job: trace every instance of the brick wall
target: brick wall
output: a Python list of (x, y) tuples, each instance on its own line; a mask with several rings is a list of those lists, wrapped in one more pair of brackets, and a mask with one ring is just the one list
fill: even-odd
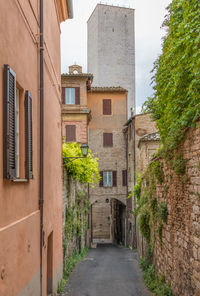
[(63, 120), (62, 125), (62, 134), (65, 138), (66, 136), (66, 125), (75, 125), (76, 127), (76, 132), (75, 130), (76, 138), (76, 142), (81, 143), (87, 143), (88, 141), (88, 131), (87, 118), (83, 118), (86, 120), (80, 120), (74, 121), (76, 120), (71, 121)]
[(154, 254), (156, 268), (160, 275), (164, 272), (167, 283), (170, 282), (175, 295), (188, 296), (200, 296), (200, 128), (192, 129), (187, 132), (186, 139), (179, 152), (183, 152), (183, 157), (187, 160), (186, 167), (186, 176), (178, 176), (163, 160), (164, 168), (165, 180), (163, 184), (157, 187), (157, 196), (159, 201), (165, 202), (168, 206), (168, 219), (167, 224), (164, 225), (162, 236), (162, 244), (157, 240), (155, 245)]

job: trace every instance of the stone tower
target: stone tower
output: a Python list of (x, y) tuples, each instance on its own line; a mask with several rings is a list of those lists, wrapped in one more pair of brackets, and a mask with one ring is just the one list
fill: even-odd
[(135, 114), (135, 48), (134, 25), (134, 9), (122, 7), (98, 4), (94, 10), (88, 21), (88, 71), (94, 75), (93, 86), (106, 87), (120, 86), (128, 90), (128, 99), (127, 110), (128, 117), (130, 117), (132, 109)]

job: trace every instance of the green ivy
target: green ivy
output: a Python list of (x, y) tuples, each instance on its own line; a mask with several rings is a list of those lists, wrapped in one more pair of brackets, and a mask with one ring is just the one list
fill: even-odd
[(148, 243), (152, 243), (152, 238), (153, 240), (157, 234), (162, 242), (162, 235), (163, 223), (167, 223), (168, 211), (167, 204), (163, 202), (158, 202), (156, 195), (156, 182), (162, 184), (164, 180), (163, 164), (158, 160), (154, 160), (148, 167), (143, 177), (138, 176), (136, 185), (135, 185), (132, 193), (137, 201), (137, 206), (134, 213), (138, 218), (138, 223), (140, 230), (142, 234), (146, 239)]
[(184, 175), (186, 170), (186, 161), (181, 154), (177, 154), (170, 162), (171, 165), (173, 170), (177, 173), (176, 174), (180, 175)]
[(194, 128), (200, 115), (200, 23), (199, 19), (200, 11), (200, 0), (173, 0), (168, 9), (168, 14), (165, 19), (163, 26), (167, 32), (163, 42), (162, 53), (154, 65), (152, 82), (154, 85), (155, 94), (146, 101), (142, 109), (146, 112), (151, 112), (153, 118), (157, 124), (166, 158), (170, 156), (170, 151), (174, 151), (184, 139), (185, 133), (188, 127)]
[(153, 161), (150, 163), (150, 167), (158, 182), (161, 184), (164, 182), (164, 178), (163, 163), (162, 163), (158, 161)]

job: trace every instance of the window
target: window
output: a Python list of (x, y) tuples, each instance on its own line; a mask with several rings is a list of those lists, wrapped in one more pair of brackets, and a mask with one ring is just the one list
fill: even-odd
[(103, 133), (103, 146), (106, 147), (113, 147), (113, 134), (111, 133)]
[(111, 187), (113, 182), (111, 181), (113, 181), (112, 178), (112, 172), (110, 171), (106, 172), (103, 172), (103, 183), (104, 187)]
[(100, 173), (101, 179), (99, 185), (101, 187), (116, 187), (117, 185), (117, 171), (101, 171)]
[(76, 126), (74, 125), (66, 125), (66, 142), (72, 142), (76, 141)]
[(70, 88), (62, 87), (62, 103), (65, 104), (75, 104), (80, 105), (80, 87)]
[(127, 170), (122, 170), (122, 186), (127, 186)]
[[(18, 178), (24, 179), (24, 173), (23, 166), (21, 169), (20, 165), (25, 164), (25, 177), (28, 179), (32, 178), (32, 98), (29, 92), (29, 97), (31, 97), (31, 105), (30, 103), (30, 98), (28, 108), (26, 108), (26, 96), (24, 102), (24, 108), (22, 102), (23, 91), (16, 87), (16, 75), (9, 65), (4, 65), (4, 74), (3, 97), (3, 106), (4, 110), (3, 117), (3, 132), (4, 142), (3, 155), (4, 153), (3, 162), (3, 174), (4, 178), (14, 180)], [(25, 132), (25, 155), (24, 150), (20, 145), (24, 136), (24, 130)], [(28, 158), (29, 162), (25, 161), (28, 153)], [(25, 131), (23, 127), (25, 122)], [(25, 113), (25, 119), (23, 118)], [(30, 173), (26, 173), (28, 171)]]
[(75, 104), (75, 88), (65, 88), (65, 104)]
[(112, 114), (111, 109), (111, 99), (103, 99), (103, 115), (111, 115)]

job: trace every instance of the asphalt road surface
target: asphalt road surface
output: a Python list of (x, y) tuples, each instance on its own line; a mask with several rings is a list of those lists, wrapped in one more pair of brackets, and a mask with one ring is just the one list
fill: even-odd
[(100, 245), (95, 249), (91, 249), (83, 261), (79, 262), (76, 266), (69, 279), (64, 291), (63, 296), (149, 296), (152, 294), (147, 289), (143, 281), (142, 272), (140, 271), (137, 252), (129, 250), (129, 249), (113, 245)]

